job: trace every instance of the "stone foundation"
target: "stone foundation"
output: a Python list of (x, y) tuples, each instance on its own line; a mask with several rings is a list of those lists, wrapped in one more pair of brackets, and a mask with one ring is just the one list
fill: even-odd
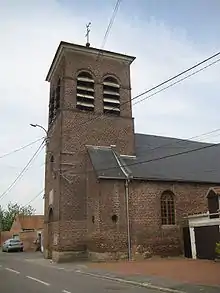
[(88, 260), (91, 261), (97, 262), (112, 261), (122, 260), (126, 260), (128, 259), (128, 255), (127, 252), (95, 252), (89, 251), (88, 254)]
[[(96, 252), (88, 251), (90, 252), (84, 251), (52, 251), (52, 260), (55, 262), (59, 263), (64, 262), (85, 261), (102, 262), (106, 261), (110, 261), (127, 260), (128, 256), (127, 252)], [(44, 252), (44, 258), (48, 259), (49, 257), (49, 253), (47, 249), (45, 249)]]
[(52, 251), (52, 259), (53, 261), (58, 263), (63, 262), (69, 262), (80, 261), (84, 261), (88, 259), (88, 255), (86, 251)]
[(49, 254), (48, 249), (44, 248), (44, 253), (43, 251), (44, 258), (48, 259), (49, 258)]

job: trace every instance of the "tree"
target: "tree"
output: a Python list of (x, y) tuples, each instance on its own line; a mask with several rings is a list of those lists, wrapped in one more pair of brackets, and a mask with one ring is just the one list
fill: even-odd
[(10, 230), (16, 215), (23, 215), (27, 216), (32, 215), (35, 213), (35, 209), (31, 206), (30, 205), (26, 206), (22, 206), (18, 204), (9, 203), (6, 209), (4, 209), (0, 207), (0, 231), (8, 231)]

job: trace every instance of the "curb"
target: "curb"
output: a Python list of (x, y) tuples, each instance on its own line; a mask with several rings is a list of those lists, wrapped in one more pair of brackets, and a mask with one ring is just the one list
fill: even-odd
[(138, 282), (130, 280), (126, 280), (121, 278), (115, 277), (111, 277), (103, 275), (95, 274), (93, 273), (83, 272), (79, 270), (77, 270), (74, 272), (89, 276), (101, 279), (104, 279), (121, 283), (133, 285), (135, 286), (142, 287), (150, 289), (154, 289), (162, 292), (175, 293), (187, 293), (184, 291), (182, 291), (174, 289), (153, 285), (149, 283), (143, 282)]

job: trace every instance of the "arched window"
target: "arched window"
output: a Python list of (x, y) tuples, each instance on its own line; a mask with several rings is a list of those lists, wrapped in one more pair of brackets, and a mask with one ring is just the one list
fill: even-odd
[(54, 156), (52, 155), (51, 154), (50, 161), (51, 164), (54, 163)]
[(210, 218), (219, 218), (220, 216), (218, 213), (220, 209), (220, 198), (218, 192), (219, 192), (218, 188), (213, 188), (211, 189), (210, 189), (207, 196), (208, 202), (208, 208), (210, 215), (211, 213)]
[(48, 221), (49, 223), (53, 222), (54, 218), (53, 220), (53, 209), (51, 208), (50, 207), (48, 217)]
[(77, 81), (76, 100), (76, 107), (81, 110), (93, 111), (94, 109), (94, 80), (91, 75), (87, 72), (83, 71), (77, 77)]
[(170, 191), (166, 191), (162, 194), (161, 199), (161, 219), (162, 225), (175, 225), (175, 211), (174, 194)]
[(117, 81), (114, 77), (108, 77), (104, 79), (103, 84), (103, 99), (104, 109), (104, 113), (109, 114), (120, 115), (120, 87)]

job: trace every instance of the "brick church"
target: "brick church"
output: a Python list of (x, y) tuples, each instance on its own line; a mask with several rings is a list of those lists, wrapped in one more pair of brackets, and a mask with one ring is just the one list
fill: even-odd
[[(107, 259), (133, 258), (137, 255), (145, 257), (156, 255), (170, 256), (183, 254), (182, 226), (187, 215), (209, 211), (208, 196), (210, 189), (220, 185), (220, 170), (218, 160), (220, 156), (220, 147), (204, 143), (136, 133), (134, 129), (134, 120), (132, 116), (130, 67), (135, 58), (127, 55), (69, 43), (61, 42), (57, 50), (46, 78), (50, 85), (48, 137), (46, 157), (45, 192), (45, 216), (44, 247), (45, 257), (58, 261), (80, 258)], [(212, 211), (219, 209), (218, 194), (212, 192)]]

